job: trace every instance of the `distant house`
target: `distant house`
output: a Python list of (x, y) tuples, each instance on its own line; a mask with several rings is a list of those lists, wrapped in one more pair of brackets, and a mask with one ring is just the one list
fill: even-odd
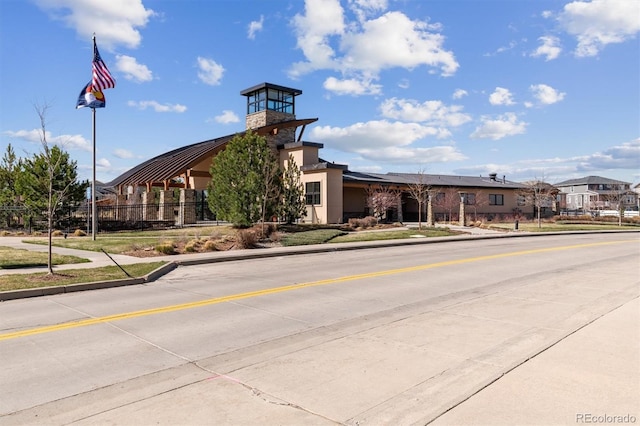
[[(347, 166), (323, 160), (318, 154), (324, 144), (302, 140), (307, 125), (316, 122), (317, 118), (297, 119), (295, 113), (295, 100), (303, 91), (268, 83), (263, 83), (239, 92), (247, 98), (246, 128), (264, 137), (278, 155), (281, 167), (285, 168), (291, 155), (300, 169), (307, 207), (307, 214), (303, 221), (317, 223), (341, 223), (353, 218), (376, 214), (388, 221), (417, 221), (419, 210), (422, 218), (426, 218), (426, 209), (411, 196), (411, 187), (419, 181), (427, 188), (431, 201), (430, 213), (435, 220), (444, 219), (464, 222), (464, 218), (504, 218), (522, 215), (532, 217), (534, 208), (520, 201), (520, 193), (527, 185), (510, 181), (496, 173), (485, 176), (459, 176), (394, 173), (381, 174), (350, 171)], [(198, 215), (184, 212), (177, 214), (166, 206), (176, 202), (174, 190), (179, 190), (181, 206), (205, 197), (208, 183), (211, 179), (210, 166), (214, 157), (223, 150), (234, 134), (184, 146), (146, 161), (124, 173), (110, 183), (117, 194), (114, 198), (117, 206), (140, 204), (148, 207), (142, 210), (152, 220), (179, 218), (179, 224), (194, 223)], [(383, 197), (393, 197), (382, 212), (375, 212), (370, 199)]]
[(602, 210), (638, 210), (638, 194), (631, 189), (631, 183), (598, 176), (588, 176), (580, 178), (567, 180), (554, 185), (566, 195), (566, 209), (575, 211), (590, 212)]

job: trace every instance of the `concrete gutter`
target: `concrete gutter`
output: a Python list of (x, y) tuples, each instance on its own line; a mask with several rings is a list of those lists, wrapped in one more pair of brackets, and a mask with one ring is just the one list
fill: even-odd
[(253, 259), (343, 251), (442, 243), (461, 241), (525, 237), (540, 237), (554, 235), (605, 233), (617, 233), (640, 232), (640, 230), (604, 230), (600, 231), (578, 231), (541, 233), (515, 232), (461, 235), (446, 237), (431, 237), (373, 241), (352, 243), (328, 243), (304, 246), (282, 247), (263, 249), (251, 249), (235, 251), (191, 254), (156, 257), (152, 261), (167, 260), (167, 264), (161, 266), (144, 277), (75, 284), (6, 291), (0, 292), (0, 302), (10, 300), (75, 292), (149, 283), (154, 281), (180, 266), (188, 266)]

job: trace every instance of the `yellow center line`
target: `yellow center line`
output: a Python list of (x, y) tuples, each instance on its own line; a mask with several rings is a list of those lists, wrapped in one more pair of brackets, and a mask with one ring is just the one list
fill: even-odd
[(603, 242), (527, 250), (445, 261), (409, 267), (353, 275), (283, 286), (213, 298), (192, 302), (98, 317), (47, 326), (0, 334), (0, 341), (75, 328), (134, 318), (189, 309), (273, 294), (302, 289), (310, 287), (341, 283), (352, 281), (418, 271), (447, 266), (525, 255), (590, 247), (627, 243), (636, 241), (613, 241), (611, 242)]

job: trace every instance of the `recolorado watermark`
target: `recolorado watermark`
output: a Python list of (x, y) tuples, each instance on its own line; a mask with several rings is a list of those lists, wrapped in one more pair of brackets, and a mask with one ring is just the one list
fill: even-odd
[(620, 415), (601, 414), (583, 413), (576, 413), (576, 423), (587, 424), (635, 424), (637, 420), (636, 416), (630, 414)]

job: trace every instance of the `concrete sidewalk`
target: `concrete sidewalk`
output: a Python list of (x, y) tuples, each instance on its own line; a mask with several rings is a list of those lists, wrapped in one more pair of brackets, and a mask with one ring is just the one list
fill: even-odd
[(637, 424), (640, 420), (640, 299), (636, 298), (629, 302), (593, 321), (539, 354), (523, 363), (480, 391), (436, 419), (431, 425), (544, 425), (599, 424)]

